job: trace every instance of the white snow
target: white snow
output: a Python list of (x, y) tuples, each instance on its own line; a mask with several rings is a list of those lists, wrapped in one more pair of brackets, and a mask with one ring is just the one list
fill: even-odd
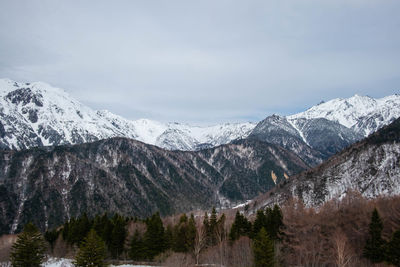
[[(372, 132), (389, 123), (400, 116), (400, 95), (393, 95), (377, 99), (372, 98), (368, 96), (361, 96), (356, 94), (352, 97), (346, 99), (340, 98), (334, 99), (324, 103), (314, 106), (303, 112), (288, 116), (288, 120), (292, 123), (297, 119), (305, 118), (306, 119), (325, 118), (329, 120), (335, 121), (349, 128), (353, 127), (358, 130), (366, 136)], [(363, 121), (363, 119), (374, 118), (376, 117), (380, 119), (375, 121), (377, 125), (370, 128), (368, 126), (364, 126), (365, 129), (357, 129), (357, 124)]]
[(239, 204), (231, 208), (233, 209), (237, 209), (243, 207), (244, 207), (250, 203), (251, 203), (252, 200), (247, 200), (246, 202)]
[(299, 128), (298, 127), (295, 122), (295, 120), (291, 119), (286, 120), (290, 123), (290, 124), (299, 134), (302, 139), (306, 144), (310, 146), (305, 137), (303, 131)]
[[(73, 261), (72, 259), (60, 258), (56, 258), (50, 257), (46, 262), (41, 265), (44, 267), (73, 267)], [(122, 265), (109, 265), (109, 267), (115, 267), (113, 266), (124, 267), (154, 267), (156, 266), (142, 265), (137, 265), (126, 264)]]
[[(65, 91), (42, 82), (36, 82), (28, 84), (16, 82), (8, 79), (0, 79), (0, 116), (6, 132), (3, 142), (16, 149), (29, 148), (38, 144), (32, 143), (32, 135), (37, 135), (44, 145), (73, 144), (83, 142), (87, 142), (114, 137), (125, 137), (134, 139), (171, 150), (195, 150), (199, 145), (204, 144), (215, 146), (228, 143), (236, 139), (246, 138), (257, 124), (252, 122), (238, 123), (228, 123), (209, 126), (200, 126), (178, 123), (165, 123), (147, 119), (129, 120), (105, 110), (95, 111), (69, 96)], [(325, 118), (339, 123), (361, 133), (366, 136), (400, 116), (400, 95), (394, 95), (376, 99), (366, 96), (356, 95), (346, 99), (337, 98), (315, 106), (303, 112), (285, 117), (276, 116), (276, 123), (281, 127), (287, 118), (289, 128), (293, 128), (307, 144), (307, 141), (301, 129), (295, 121), (299, 119)], [(18, 89), (23, 90), (30, 90), (29, 94), (34, 98), (39, 100), (40, 106), (31, 98), (27, 103), (18, 102), (6, 97), (6, 95)], [(61, 143), (55, 143), (47, 137), (52, 130), (61, 137)], [(38, 120), (34, 123), (30, 119), (31, 113), (36, 113)]]
[[(207, 143), (214, 145), (224, 144), (236, 139), (247, 137), (250, 132), (256, 125), (255, 123), (229, 123), (210, 126), (198, 126), (176, 123), (163, 123), (147, 119), (129, 120), (105, 110), (95, 111), (69, 96), (65, 91), (42, 82), (36, 82), (29, 84), (20, 83), (7, 79), (0, 79), (0, 111), (10, 120), (9, 124), (4, 120), (5, 128), (10, 134), (3, 139), (17, 149), (33, 146), (28, 143), (22, 144), (18, 137), (26, 135), (29, 131), (38, 135), (44, 145), (55, 145), (39, 129), (51, 129), (58, 133), (62, 138), (61, 144), (73, 144), (79, 142), (86, 142), (113, 137), (123, 137), (132, 138), (142, 142), (167, 148), (167, 149), (194, 150), (198, 144)], [(23, 88), (31, 89), (31, 94), (42, 102), (43, 106), (39, 106), (32, 100), (27, 103), (14, 103), (5, 96), (11, 92)], [(30, 122), (29, 117), (29, 111), (36, 111), (38, 122)], [(76, 136), (80, 137), (84, 140), (76, 140)]]

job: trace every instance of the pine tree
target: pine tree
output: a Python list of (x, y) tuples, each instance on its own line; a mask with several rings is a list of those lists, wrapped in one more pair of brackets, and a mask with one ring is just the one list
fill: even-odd
[(394, 232), (390, 241), (387, 245), (386, 256), (387, 261), (392, 264), (396, 266), (400, 266), (400, 229)]
[(248, 221), (247, 218), (238, 211), (237, 211), (234, 222), (233, 223), (230, 231), (229, 236), (230, 241), (233, 241), (237, 240), (240, 236), (250, 236), (251, 234), (252, 227), (251, 222)]
[(28, 223), (24, 228), (23, 233), (19, 234), (17, 240), (12, 247), (11, 254), (10, 256), (11, 260), (12, 266), (21, 267), (33, 267), (40, 266), (43, 261), (45, 257), (44, 255), (46, 248), (45, 242), (43, 237), (36, 227), (32, 223)]
[(173, 250), (176, 252), (187, 252), (186, 240), (187, 238), (187, 218), (186, 214), (182, 214), (178, 223), (174, 226), (173, 233)]
[(274, 205), (274, 209), (268, 209), (266, 213), (266, 229), (269, 235), (272, 240), (276, 241), (280, 240), (282, 233), (281, 229), (283, 228), (283, 218), (281, 210), (278, 205)]
[(369, 259), (373, 262), (376, 263), (380, 262), (384, 260), (384, 249), (385, 243), (381, 236), (382, 231), (383, 229), (383, 225), (376, 207), (373, 212), (371, 217), (371, 221), (369, 227), (369, 236), (366, 242), (363, 253), (365, 257)]
[(265, 230), (267, 226), (267, 219), (266, 215), (265, 215), (263, 210), (258, 210), (256, 216), (256, 218), (253, 224), (253, 231), (252, 236), (255, 237), (256, 237), (259, 232), (264, 226)]
[(187, 239), (186, 244), (188, 252), (189, 251), (193, 251), (194, 249), (195, 240), (196, 236), (196, 224), (195, 219), (193, 214), (191, 214), (191, 215), (188, 222), (187, 233)]
[(127, 232), (125, 228), (126, 224), (125, 220), (122, 216), (116, 215), (113, 218), (113, 228), (111, 234), (111, 238), (110, 242), (109, 249), (113, 258), (117, 258), (122, 254), (124, 247), (125, 240), (127, 236)]
[(104, 261), (106, 254), (106, 248), (104, 243), (101, 239), (92, 228), (89, 232), (88, 236), (84, 239), (76, 256), (74, 263), (75, 266), (106, 266)]
[(264, 227), (263, 226), (256, 236), (253, 241), (253, 250), (255, 267), (270, 267), (274, 266), (275, 261), (274, 258), (274, 243), (269, 237)]
[(217, 244), (217, 239), (216, 234), (218, 225), (217, 224), (217, 215), (215, 207), (213, 207), (212, 212), (210, 218), (209, 225), (208, 238), (209, 242), (209, 246), (213, 246)]
[(137, 261), (143, 260), (147, 258), (146, 257), (145, 245), (141, 236), (140, 235), (138, 230), (136, 229), (134, 234), (130, 242), (130, 246), (128, 254), (131, 259)]
[(167, 250), (169, 249), (173, 249), (174, 243), (174, 230), (172, 225), (170, 224), (169, 223), (165, 230), (165, 249)]
[(100, 236), (101, 236), (102, 240), (104, 240), (104, 241), (109, 248), (111, 246), (112, 234), (113, 229), (113, 225), (111, 221), (108, 217), (107, 214), (104, 214), (102, 218), (102, 223), (104, 226), (104, 227)]
[(145, 233), (144, 238), (145, 245), (147, 252), (147, 259), (152, 259), (157, 255), (165, 250), (165, 232), (162, 221), (160, 217), (160, 214), (157, 212), (156, 214), (152, 215), (152, 217), (146, 220), (147, 229)]

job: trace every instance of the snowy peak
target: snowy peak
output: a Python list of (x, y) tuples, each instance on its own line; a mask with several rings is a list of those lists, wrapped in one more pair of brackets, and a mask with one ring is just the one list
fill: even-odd
[(174, 150), (195, 150), (199, 145), (206, 143), (212, 146), (224, 144), (234, 140), (246, 137), (256, 125), (252, 123), (224, 124), (206, 127), (202, 127), (176, 123), (163, 123), (146, 119), (131, 121), (105, 110), (95, 111), (69, 96), (65, 91), (42, 82), (26, 83), (21, 83), (6, 79), (0, 79), (0, 148), (13, 149), (23, 149), (37, 146), (85, 143), (113, 137), (123, 137), (132, 138), (147, 143)]
[(294, 152), (310, 165), (314, 166), (357, 141), (370, 134), (400, 117), (400, 96), (396, 95), (388, 96), (380, 99), (376, 99), (366, 96), (355, 95), (346, 99), (339, 98), (318, 104), (303, 112), (285, 117), (274, 115), (268, 117), (259, 123), (252, 132), (249, 137), (279, 145)]
[[(288, 116), (288, 120), (305, 119), (310, 119), (323, 118), (340, 123), (340, 124), (349, 128), (353, 128), (356, 132), (366, 136), (393, 121), (400, 116), (400, 95), (394, 95), (378, 99), (375, 99), (368, 96), (361, 96), (356, 94), (352, 97), (345, 99), (339, 98), (328, 101), (312, 107), (304, 112)], [(374, 117), (373, 121), (369, 120)]]

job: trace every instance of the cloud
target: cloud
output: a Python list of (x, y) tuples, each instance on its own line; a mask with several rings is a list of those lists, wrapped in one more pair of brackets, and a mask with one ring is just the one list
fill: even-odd
[(0, 5), (0, 76), (23, 81), (41, 80), (63, 88), (75, 97), (97, 109), (105, 108), (131, 119), (143, 117), (168, 121), (211, 122), (251, 119), (258, 120), (272, 113), (290, 114), (308, 107), (324, 99), (350, 96), (356, 93), (378, 97), (399, 92), (400, 38), (398, 34), (400, 1), (348, 0), (244, 1), (122, 1), (18, 1), (4, 0)]

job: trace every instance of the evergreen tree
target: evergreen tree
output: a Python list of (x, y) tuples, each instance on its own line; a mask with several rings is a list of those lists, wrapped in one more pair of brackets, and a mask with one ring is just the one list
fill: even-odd
[(237, 211), (234, 222), (233, 223), (230, 231), (229, 236), (230, 241), (233, 241), (237, 240), (240, 236), (250, 236), (251, 234), (252, 227), (251, 222), (248, 221), (247, 218), (238, 211)]
[(376, 207), (373, 212), (371, 217), (371, 221), (369, 227), (369, 236), (366, 242), (363, 253), (365, 257), (369, 259), (373, 262), (376, 263), (380, 262), (384, 260), (384, 249), (385, 243), (381, 236), (382, 231), (383, 229), (383, 225)]
[(108, 217), (107, 214), (104, 214), (102, 218), (102, 224), (104, 227), (102, 231), (100, 236), (102, 239), (106, 244), (109, 248), (111, 245), (112, 237), (113, 225), (111, 221)]
[(196, 236), (196, 224), (195, 219), (193, 214), (191, 214), (191, 215), (188, 222), (187, 233), (187, 239), (186, 244), (188, 252), (189, 251), (193, 251), (194, 249), (195, 240)]
[(173, 235), (173, 250), (176, 252), (186, 252), (188, 251), (187, 246), (187, 234), (188, 224), (187, 226), (188, 220), (186, 214), (182, 214), (178, 223), (174, 226)]
[(262, 227), (256, 236), (253, 241), (253, 250), (255, 267), (270, 267), (274, 266), (275, 262), (274, 257), (274, 245), (273, 241), (269, 238), (268, 234), (264, 227)]
[(93, 221), (93, 225), (92, 227), (101, 238), (103, 236), (103, 232), (105, 228), (105, 224), (103, 220), (103, 217), (99, 215), (96, 215)]
[(217, 238), (216, 234), (218, 225), (217, 222), (217, 215), (215, 207), (213, 207), (209, 222), (208, 236), (209, 246), (213, 246), (217, 244)]
[(256, 237), (259, 232), (262, 228), (267, 228), (267, 219), (266, 215), (265, 215), (263, 210), (258, 210), (256, 216), (256, 218), (253, 224), (253, 230), (252, 237)]
[(146, 259), (146, 252), (145, 245), (142, 238), (139, 233), (137, 229), (136, 229), (134, 234), (130, 242), (130, 246), (128, 254), (131, 259), (137, 261), (143, 260)]
[(115, 215), (112, 220), (113, 228), (111, 234), (109, 249), (113, 258), (117, 258), (122, 254), (124, 247), (125, 240), (127, 236), (127, 232), (125, 227), (126, 225), (126, 221), (122, 216), (116, 215)]
[(19, 234), (17, 240), (12, 247), (10, 256), (11, 260), (12, 266), (21, 267), (33, 267), (40, 266), (43, 261), (45, 257), (44, 255), (46, 248), (45, 242), (43, 237), (39, 231), (32, 223), (28, 223), (24, 228), (23, 233)]
[(75, 266), (106, 266), (104, 261), (106, 254), (106, 248), (104, 243), (101, 239), (92, 228), (89, 232), (88, 236), (84, 239), (76, 256), (74, 263)]
[(392, 264), (396, 266), (400, 266), (400, 229), (394, 232), (390, 241), (387, 245), (386, 256), (387, 261)]
[(283, 228), (283, 218), (281, 210), (278, 205), (275, 204), (273, 209), (268, 209), (266, 213), (266, 229), (269, 235), (272, 240), (276, 241), (280, 240), (282, 233), (281, 229)]
[(144, 236), (144, 240), (147, 254), (147, 259), (152, 259), (157, 255), (165, 250), (165, 232), (162, 221), (160, 217), (160, 214), (157, 212), (156, 214), (152, 215), (152, 217), (147, 219), (146, 221), (147, 229)]
[(174, 235), (174, 230), (172, 225), (170, 224), (168, 224), (167, 228), (165, 230), (165, 248), (166, 250), (171, 249), (173, 249), (174, 245), (174, 240), (175, 242)]
[(71, 218), (68, 223), (64, 224), (63, 237), (64, 241), (65, 240), (70, 244), (77, 244), (79, 245), (87, 235), (92, 226), (92, 221), (90, 221), (85, 212), (83, 215), (78, 218)]

